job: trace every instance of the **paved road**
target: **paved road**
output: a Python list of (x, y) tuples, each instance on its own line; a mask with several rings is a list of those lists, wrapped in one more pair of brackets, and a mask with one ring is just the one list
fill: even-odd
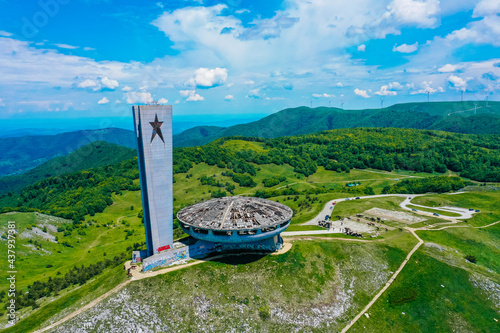
[[(326, 215), (334, 216), (334, 208), (339, 203), (348, 200), (355, 200), (376, 198), (383, 197), (401, 197), (406, 199), (400, 203), (400, 207), (411, 212), (413, 210), (407, 207), (408, 204), (425, 208), (441, 211), (445, 214), (448, 212), (456, 213), (462, 215), (459, 217), (451, 217), (440, 215), (439, 218), (454, 222), (458, 219), (470, 219), (475, 212), (464, 208), (452, 207), (447, 206), (445, 207), (429, 207), (421, 205), (412, 204), (411, 200), (418, 196), (427, 195), (429, 194), (379, 194), (381, 195), (359, 196), (360, 199), (355, 199), (356, 197), (341, 198), (328, 201), (322, 210), (317, 216), (302, 224), (305, 225), (318, 225), (318, 221), (324, 220)], [(433, 213), (419, 211), (413, 213), (433, 217)], [(452, 194), (460, 194), (465, 192), (457, 192)], [(332, 205), (334, 201), (336, 204)]]
[[(442, 211), (442, 214), (446, 214), (447, 212), (451, 213), (460, 214), (460, 217), (454, 217), (440, 216), (440, 218), (451, 219), (455, 220), (456, 219), (468, 219), (472, 218), (475, 211), (470, 211), (465, 208), (453, 207), (449, 206), (439, 207), (432, 207), (415, 204), (411, 203), (411, 199), (409, 199), (418, 195), (413, 196), (409, 195), (400, 205), (401, 208), (411, 211), (413, 209), (406, 206), (409, 204), (418, 207), (431, 209), (439, 211)], [(422, 211), (417, 212), (422, 215), (433, 216), (433, 213)], [(451, 193), (454, 194), (458, 194), (463, 192), (459, 192), (457, 193)]]

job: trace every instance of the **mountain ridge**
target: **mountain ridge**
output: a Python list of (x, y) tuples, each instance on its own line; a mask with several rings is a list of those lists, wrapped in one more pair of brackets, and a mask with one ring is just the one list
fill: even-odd
[(347, 110), (331, 107), (324, 107), (310, 108), (304, 106), (282, 110), (256, 121), (223, 128), (217, 127), (216, 129), (205, 126), (199, 126), (173, 136), (175, 146), (182, 147), (206, 144), (218, 138), (237, 135), (270, 138), (295, 135), (307, 134), (331, 129), (357, 127), (388, 127), (443, 130), (467, 134), (500, 134), (500, 102), (489, 102), (488, 107), (481, 105), (477, 108), (478, 114), (474, 114), (474, 101), (465, 102), (437, 102), (396, 104), (385, 108), (378, 109)]

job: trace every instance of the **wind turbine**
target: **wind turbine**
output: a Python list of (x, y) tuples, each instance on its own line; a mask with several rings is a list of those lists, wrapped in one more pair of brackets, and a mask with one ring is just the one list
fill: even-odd
[(430, 91), (427, 91), (428, 97), (428, 103), (430, 100)]
[(383, 104), (384, 100), (381, 96), (380, 98), (380, 102), (381, 108), (383, 108)]
[(344, 103), (342, 99), (341, 100), (340, 106), (343, 110), (344, 108)]
[(464, 89), (463, 91), (462, 89), (461, 94), (461, 102), (463, 102)]
[(474, 103), (474, 115), (476, 115), (477, 107), (477, 103)]
[(329, 108), (331, 105), (331, 101), (329, 101)]

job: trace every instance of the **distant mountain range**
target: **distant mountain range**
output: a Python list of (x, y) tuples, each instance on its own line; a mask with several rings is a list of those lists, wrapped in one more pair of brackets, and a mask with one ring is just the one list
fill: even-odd
[[(317, 107), (319, 108), (300, 107), (283, 110), (253, 122), (226, 127), (210, 126), (198, 126), (173, 136), (174, 146), (181, 147), (203, 145), (221, 137), (238, 135), (271, 138), (312, 133), (330, 129), (360, 127), (387, 127), (444, 130), (452, 132), (474, 134), (500, 134), (500, 102), (489, 102), (487, 107), (485, 102), (476, 102), (476, 114), (474, 114), (475, 102), (439, 102), (398, 104), (381, 109), (347, 110), (337, 108)], [(0, 138), (0, 176), (17, 175), (24, 173), (55, 157), (64, 156), (92, 142), (102, 141), (136, 149), (136, 140), (133, 131), (117, 128), (80, 131), (52, 135)]]
[(116, 164), (131, 159), (137, 155), (136, 149), (134, 149), (102, 141), (95, 141), (80, 148), (63, 157), (57, 157), (50, 160), (21, 175), (0, 177), (0, 195), (10, 191), (15, 192), (29, 185), (46, 178), (102, 166)]
[(487, 108), (485, 102), (477, 102), (476, 113), (474, 114), (475, 102), (469, 101), (467, 102), (439, 102), (398, 104), (381, 109), (345, 110), (337, 108), (320, 107), (316, 108), (302, 107), (287, 109), (278, 112), (251, 123), (236, 125), (230, 127), (200, 126), (192, 128), (174, 136), (174, 146), (180, 147), (202, 145), (222, 137), (239, 135), (271, 138), (312, 133), (320, 131), (341, 128), (364, 127), (385, 127), (429, 129), (471, 134), (500, 134), (500, 102), (489, 102)]
[(14, 175), (23, 173), (30, 170), (55, 157), (64, 156), (90, 143), (97, 141), (104, 141), (131, 148), (136, 148), (136, 142), (133, 131), (115, 128), (107, 128), (109, 129), (88, 130), (64, 133), (55, 135), (31, 136), (0, 138), (0, 176)]

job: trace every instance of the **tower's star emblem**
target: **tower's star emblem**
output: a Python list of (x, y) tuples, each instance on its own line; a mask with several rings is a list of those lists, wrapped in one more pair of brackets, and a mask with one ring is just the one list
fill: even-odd
[(155, 121), (150, 123), (153, 128), (152, 136), (151, 139), (150, 143), (152, 143), (153, 139), (155, 138), (156, 134), (158, 134), (162, 141), (165, 143), (162, 133), (161, 128), (163, 122), (159, 122), (158, 119), (157, 114), (155, 114)]

